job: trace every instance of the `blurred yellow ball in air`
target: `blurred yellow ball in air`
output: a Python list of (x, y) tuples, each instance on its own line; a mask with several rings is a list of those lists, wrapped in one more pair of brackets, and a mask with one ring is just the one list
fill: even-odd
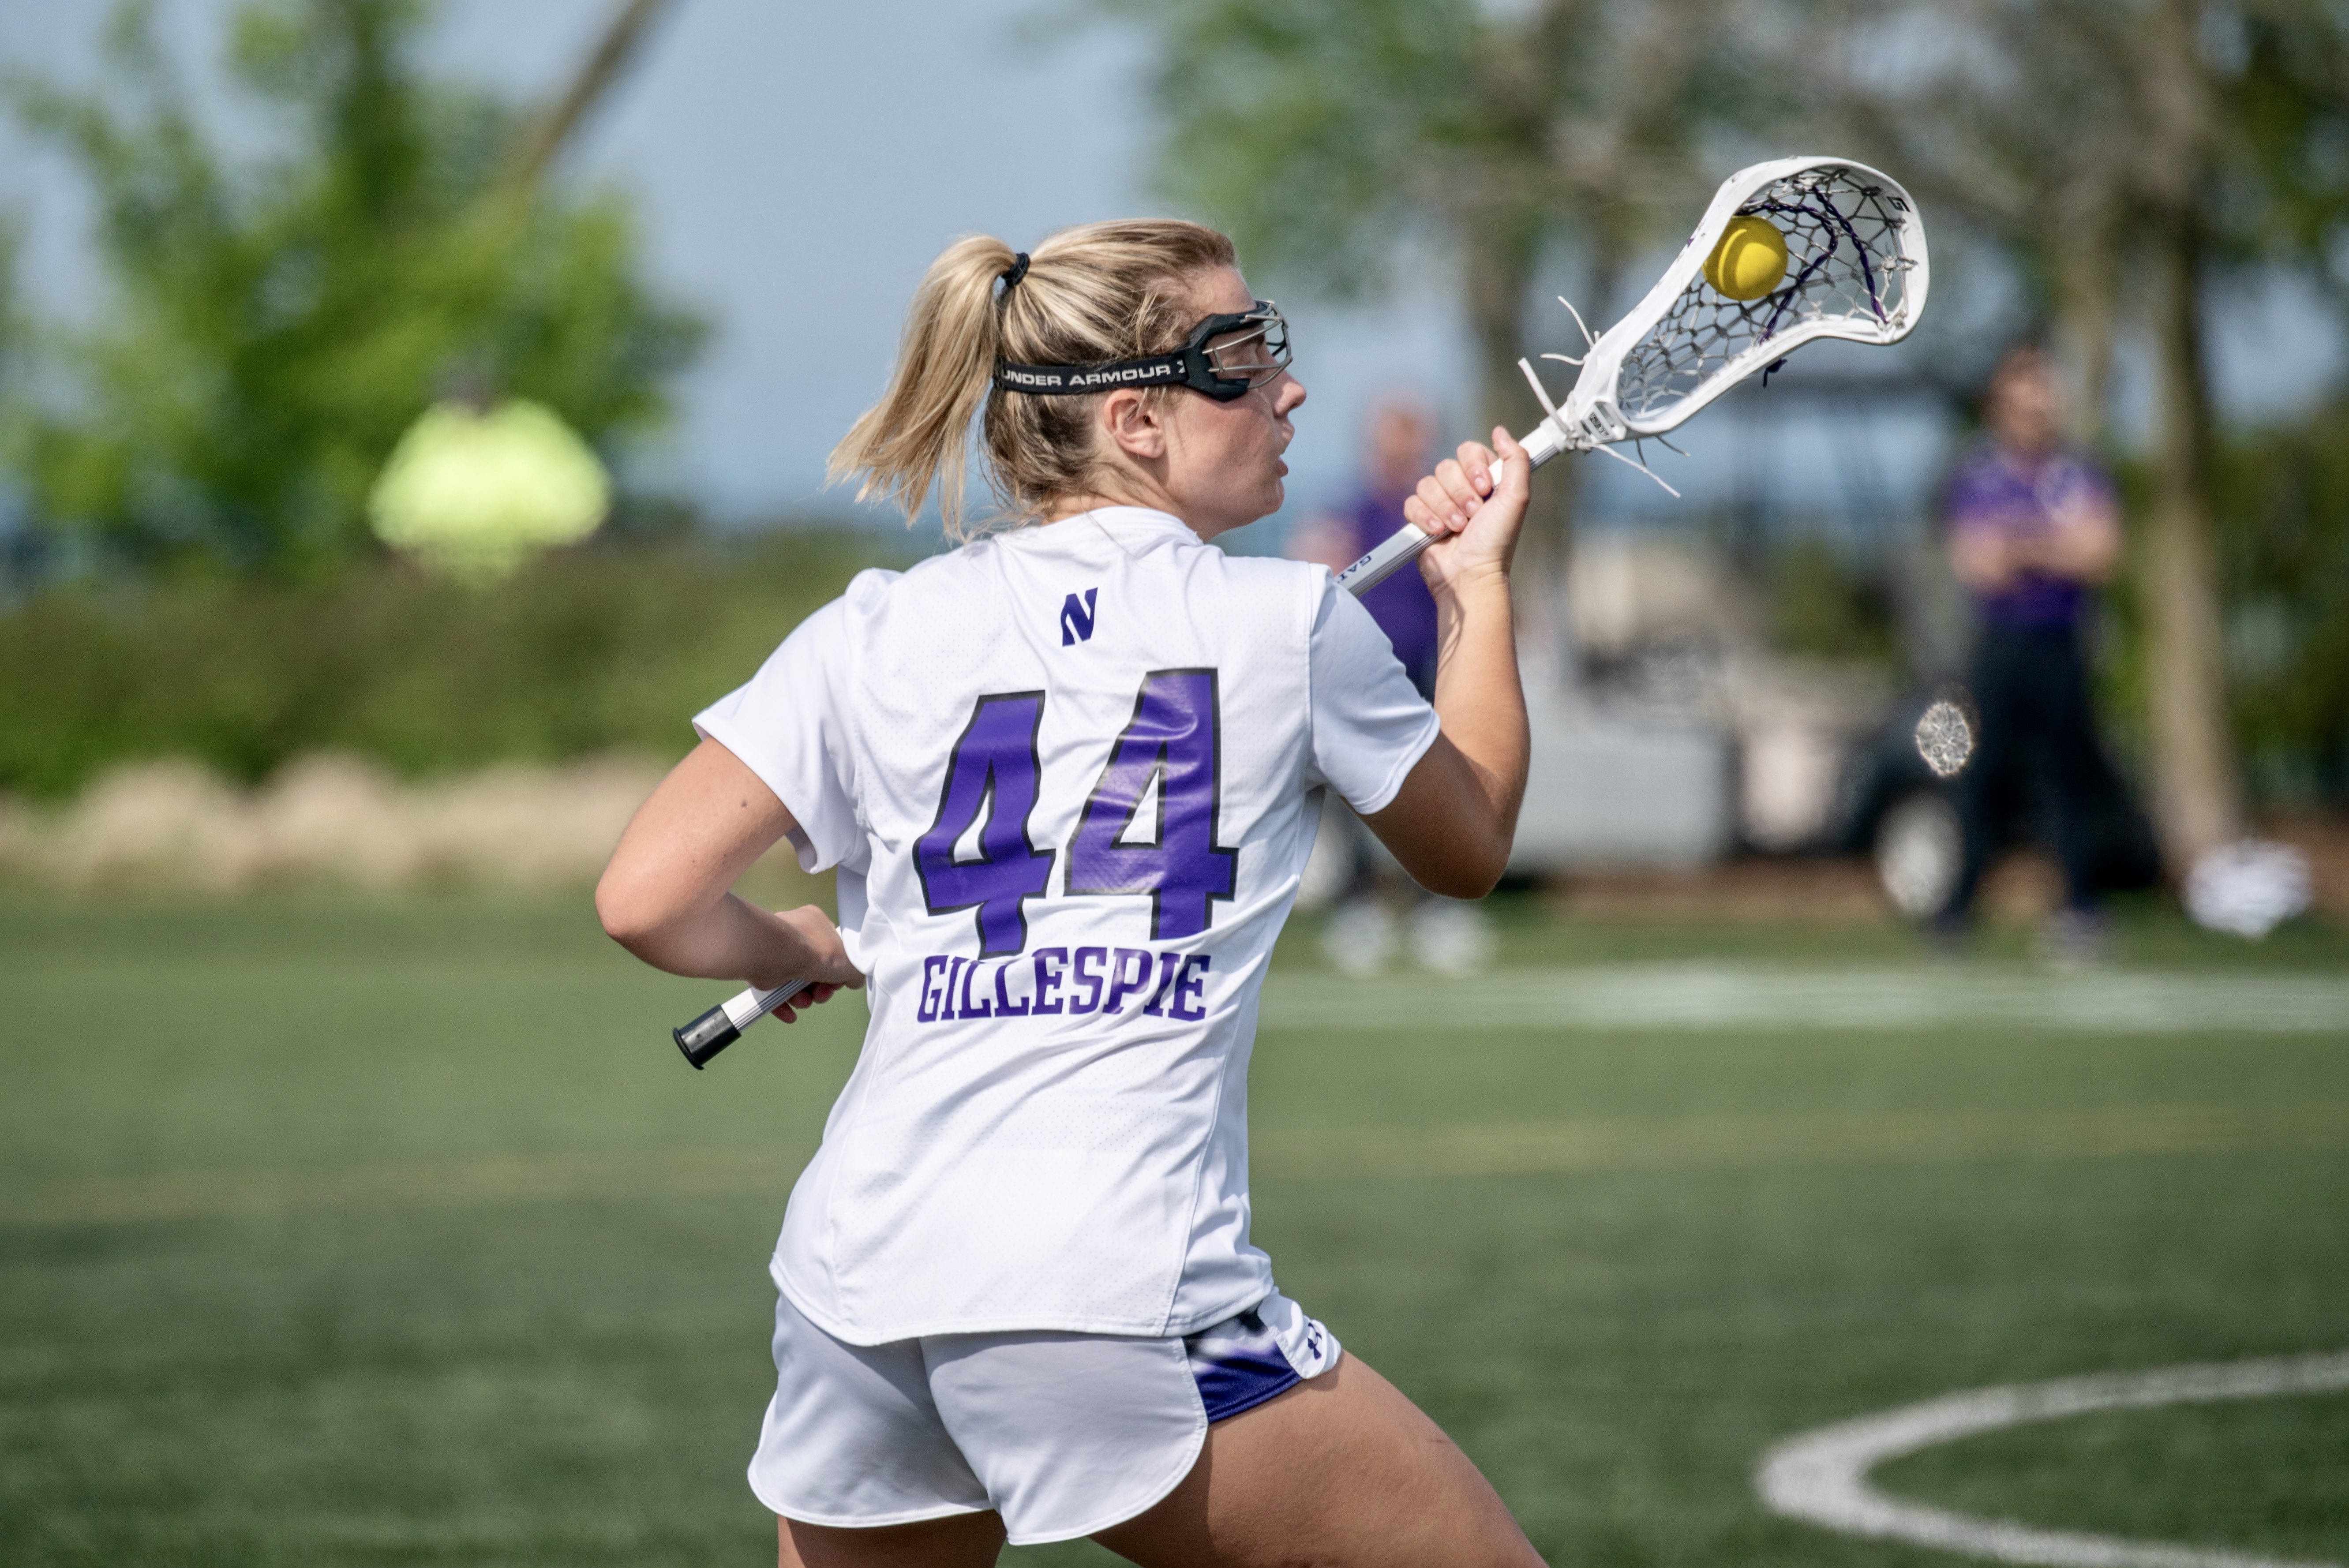
[(1776, 288), (1785, 276), (1788, 262), (1787, 245), (1779, 229), (1764, 218), (1749, 214), (1733, 218), (1705, 263), (1703, 275), (1713, 289), (1730, 299), (1744, 302), (1762, 298)]
[(595, 452), (551, 408), (519, 397), (483, 411), (453, 400), (433, 405), (396, 445), (367, 502), (376, 531), (387, 543), (418, 556), (429, 566), (480, 586), (508, 577), (534, 553), (583, 539), (601, 523), (611, 503), (610, 478)]

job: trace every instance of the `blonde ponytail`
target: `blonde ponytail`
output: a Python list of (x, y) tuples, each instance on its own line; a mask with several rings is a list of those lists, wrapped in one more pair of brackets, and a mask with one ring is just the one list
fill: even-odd
[(1178, 346), (1197, 315), (1190, 287), (1200, 273), (1236, 261), (1229, 239), (1203, 226), (1174, 220), (1133, 220), (1082, 225), (1051, 234), (1034, 250), (1023, 278), (998, 294), (997, 280), (1013, 266), (1019, 253), (991, 236), (957, 241), (932, 263), (915, 294), (888, 387), (833, 451), (828, 467), (832, 482), (859, 476), (858, 500), (884, 496), (915, 519), (935, 484), (947, 535), (966, 538), (962, 502), (972, 421), (982, 413), (983, 469), (991, 490), (1012, 521), (1036, 521), (1060, 499), (1090, 491), (1102, 466), (1092, 426), (1095, 397), (1040, 397), (990, 387), (998, 361), (1036, 365), (1083, 365), (1159, 353)]

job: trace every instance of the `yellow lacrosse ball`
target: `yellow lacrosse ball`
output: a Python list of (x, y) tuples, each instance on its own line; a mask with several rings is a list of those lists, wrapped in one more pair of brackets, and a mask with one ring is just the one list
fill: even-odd
[(1703, 275), (1714, 290), (1731, 299), (1743, 302), (1759, 299), (1773, 292), (1785, 277), (1788, 262), (1787, 245), (1779, 229), (1764, 217), (1748, 214), (1733, 218), (1705, 263)]

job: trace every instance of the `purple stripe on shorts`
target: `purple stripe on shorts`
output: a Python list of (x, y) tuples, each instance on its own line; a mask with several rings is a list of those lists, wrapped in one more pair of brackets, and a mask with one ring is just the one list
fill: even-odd
[(1279, 1347), (1276, 1337), (1253, 1310), (1185, 1339), (1186, 1357), (1210, 1424), (1237, 1415), (1280, 1394), (1302, 1380)]

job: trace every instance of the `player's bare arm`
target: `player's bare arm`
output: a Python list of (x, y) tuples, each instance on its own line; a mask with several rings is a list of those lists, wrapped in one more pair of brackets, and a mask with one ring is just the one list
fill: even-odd
[(596, 889), (596, 910), (606, 932), (636, 956), (658, 968), (687, 976), (746, 980), (763, 989), (800, 977), (814, 982), (774, 1015), (788, 1024), (800, 1006), (823, 1002), (840, 986), (863, 985), (830, 919), (815, 905), (778, 913), (760, 909), (730, 892), (734, 883), (757, 858), (796, 827), (790, 812), (761, 779), (724, 747), (707, 738), (672, 771), (631, 820)]

